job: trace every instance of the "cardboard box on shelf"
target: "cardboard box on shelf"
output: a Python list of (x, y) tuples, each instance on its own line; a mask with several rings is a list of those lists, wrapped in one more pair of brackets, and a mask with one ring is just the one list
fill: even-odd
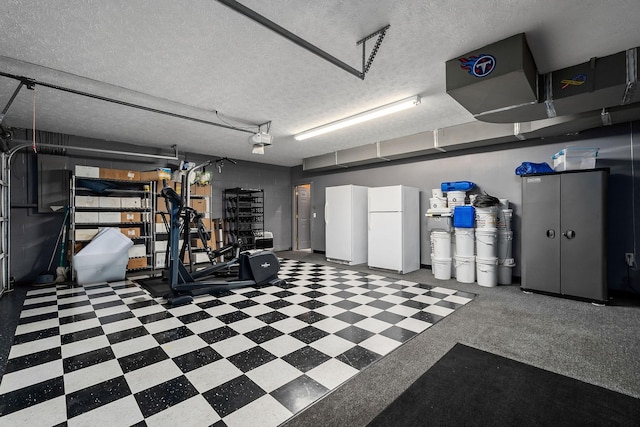
[(166, 250), (168, 246), (168, 242), (167, 240), (163, 240), (161, 241), (156, 241), (154, 244), (154, 251), (158, 252), (159, 251), (166, 251)]
[(141, 208), (142, 206), (142, 199), (139, 197), (120, 197), (120, 202), (121, 208)]
[(88, 166), (75, 165), (75, 173), (76, 177), (99, 178), (100, 176), (100, 168), (96, 167)]
[(117, 169), (99, 168), (99, 178), (108, 179), (130, 181), (140, 181), (140, 173), (136, 171), (124, 170)]
[(198, 238), (192, 238), (191, 243), (192, 248), (196, 248), (201, 249), (199, 248), (204, 248), (204, 245), (202, 241)]
[(75, 206), (78, 207), (88, 207), (92, 208), (95, 207), (99, 207), (99, 197), (93, 196), (75, 196)]
[[(156, 205), (156, 210), (159, 212), (169, 212), (168, 206), (165, 198), (159, 195), (158, 194)], [(156, 222), (158, 222), (157, 219)]]
[(135, 222), (141, 222), (142, 218), (141, 217), (141, 213), (139, 212), (121, 212), (120, 215), (121, 217), (120, 222), (124, 223)]
[(106, 224), (116, 224), (121, 222), (121, 213), (119, 212), (99, 212), (98, 215), (99, 223)]
[(190, 202), (190, 206), (196, 210), (201, 213), (205, 213), (208, 212), (208, 205), (206, 197), (205, 199), (191, 199)]
[(168, 233), (168, 231), (164, 223), (155, 223), (155, 232), (158, 233)]
[(74, 219), (75, 223), (98, 223), (99, 221), (99, 213), (97, 212), (75, 212)]
[(128, 256), (129, 258), (146, 257), (146, 246), (143, 244), (139, 244), (137, 245), (133, 245), (130, 249), (129, 247)]
[[(210, 262), (208, 255), (206, 252), (193, 252), (194, 263), (198, 264), (199, 263), (206, 263)], [(185, 263), (189, 263), (189, 253), (185, 251)]]
[(99, 207), (104, 208), (120, 208), (121, 206), (121, 198), (119, 197), (113, 197), (100, 196), (98, 199)]
[(104, 168), (99, 168), (99, 178), (106, 179), (118, 179), (118, 170), (114, 169)]
[(118, 173), (118, 179), (120, 179), (130, 181), (140, 181), (140, 173), (137, 171), (122, 171)]
[(90, 240), (98, 233), (99, 229), (97, 228), (91, 228), (87, 229), (76, 229), (75, 232), (75, 240), (78, 241), (88, 241)]
[(209, 185), (200, 185), (194, 184), (190, 186), (190, 195), (206, 196), (210, 196), (211, 194), (211, 186)]
[(126, 236), (130, 238), (135, 238), (140, 237), (140, 228), (134, 227), (132, 228), (120, 228), (120, 232)]
[(140, 181), (161, 181), (165, 179), (170, 182), (171, 178), (171, 169), (167, 168), (158, 168), (152, 171), (148, 171), (140, 172)]
[(212, 219), (210, 218), (202, 218), (202, 223), (205, 229), (205, 230), (210, 231), (212, 230)]
[(142, 257), (140, 258), (130, 258), (127, 264), (127, 270), (147, 268), (147, 259), (146, 257)]
[(156, 252), (155, 255), (155, 268), (163, 268), (165, 267), (166, 257), (166, 253), (164, 252)]

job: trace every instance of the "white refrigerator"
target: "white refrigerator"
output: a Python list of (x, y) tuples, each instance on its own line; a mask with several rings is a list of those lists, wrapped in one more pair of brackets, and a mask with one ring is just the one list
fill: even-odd
[(342, 185), (344, 186), (326, 187), (325, 192), (325, 254), (328, 261), (351, 265), (367, 263), (367, 187), (352, 185)]
[(416, 188), (398, 185), (385, 187), (368, 188), (368, 267), (392, 270), (403, 274), (420, 269), (420, 225), (419, 198), (420, 190)]

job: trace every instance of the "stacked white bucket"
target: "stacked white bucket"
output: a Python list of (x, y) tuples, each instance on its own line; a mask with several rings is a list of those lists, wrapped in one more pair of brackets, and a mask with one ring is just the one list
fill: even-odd
[[(444, 231), (434, 231), (431, 232), (430, 238), (432, 253), (431, 259), (432, 263), (432, 272), (436, 279), (447, 280), (451, 278), (452, 274), (452, 244), (451, 233)], [(430, 199), (430, 208), (433, 209), (447, 208), (447, 200), (440, 189), (432, 189), (432, 196)]]
[[(455, 227), (454, 252), (454, 275), (457, 281), (463, 283), (473, 283), (475, 280), (474, 236), (473, 231), (473, 226), (469, 228)], [(466, 191), (448, 191), (447, 196), (449, 206), (453, 209), (457, 206), (465, 206)]]
[(512, 283), (512, 270), (515, 265), (512, 249), (513, 236), (512, 225), (512, 218), (513, 212), (509, 207), (509, 201), (506, 199), (500, 199), (500, 204), (497, 217), (498, 247), (498, 272), (497, 283), (507, 285)]
[(478, 285), (489, 287), (497, 286), (498, 250), (498, 232), (497, 228), (498, 206), (493, 207), (475, 208), (476, 224), (475, 234), (476, 240), (476, 273)]

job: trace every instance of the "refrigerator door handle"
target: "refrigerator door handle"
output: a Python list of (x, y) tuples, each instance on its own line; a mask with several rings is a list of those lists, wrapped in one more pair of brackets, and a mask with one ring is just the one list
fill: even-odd
[(325, 203), (324, 212), (324, 218), (325, 224), (328, 224), (328, 203)]

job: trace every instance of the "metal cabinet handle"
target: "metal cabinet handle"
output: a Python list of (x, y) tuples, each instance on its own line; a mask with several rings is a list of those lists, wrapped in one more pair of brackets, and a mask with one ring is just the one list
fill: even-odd
[(551, 229), (550, 229), (546, 231), (546, 236), (551, 239), (555, 238), (555, 230)]
[(567, 239), (571, 239), (575, 238), (575, 231), (573, 230), (568, 230), (563, 233), (563, 234)]

